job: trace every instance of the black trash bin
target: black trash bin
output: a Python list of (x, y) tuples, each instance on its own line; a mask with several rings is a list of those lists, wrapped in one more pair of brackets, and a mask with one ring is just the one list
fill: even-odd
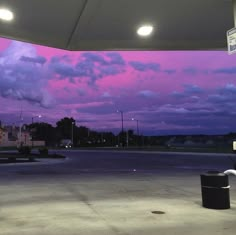
[(204, 174), (201, 174), (201, 183), (202, 199), (202, 203), (203, 207), (204, 207), (212, 209), (229, 209), (230, 207), (230, 195), (229, 191), (230, 187), (229, 184), (228, 175), (215, 171), (208, 172)]

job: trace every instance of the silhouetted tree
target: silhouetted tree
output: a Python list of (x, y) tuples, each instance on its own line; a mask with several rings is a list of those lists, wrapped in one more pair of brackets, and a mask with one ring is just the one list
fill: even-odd
[[(59, 133), (58, 133), (61, 137), (63, 139), (71, 139), (72, 133), (72, 123), (76, 123), (74, 122), (76, 121), (72, 118), (64, 117), (63, 119), (59, 120), (56, 124), (56, 128)], [(73, 129), (75, 125), (73, 124)]]

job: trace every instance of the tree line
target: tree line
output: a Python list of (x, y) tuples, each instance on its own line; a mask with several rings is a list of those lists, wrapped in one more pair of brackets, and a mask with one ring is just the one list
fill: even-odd
[(44, 140), (47, 147), (48, 146), (59, 146), (61, 139), (69, 139), (73, 141), (73, 146), (123, 146), (134, 146), (141, 142), (141, 137), (135, 135), (133, 130), (129, 130), (122, 133), (122, 131), (116, 135), (111, 132), (100, 132), (92, 130), (85, 126), (77, 126), (74, 118), (64, 117), (57, 122), (55, 127), (50, 124), (43, 122), (38, 122), (32, 123), (26, 126), (26, 127), (31, 133), (33, 140)]
[(176, 144), (183, 144), (190, 141), (203, 144), (210, 143), (209, 141), (211, 141), (218, 145), (232, 145), (232, 140), (236, 140), (236, 133), (230, 133), (223, 135), (178, 135), (156, 136), (149, 136), (137, 135), (133, 130), (121, 131), (117, 134), (110, 132), (101, 132), (93, 130), (85, 126), (76, 126), (76, 120), (70, 117), (64, 117), (57, 122), (55, 127), (50, 124), (43, 122), (37, 122), (26, 125), (26, 129), (31, 133), (33, 140), (44, 140), (46, 145), (54, 147), (60, 145), (61, 140), (66, 139), (73, 140), (73, 146), (77, 147), (94, 147), (115, 146), (119, 147), (134, 146), (167, 146), (170, 141)]

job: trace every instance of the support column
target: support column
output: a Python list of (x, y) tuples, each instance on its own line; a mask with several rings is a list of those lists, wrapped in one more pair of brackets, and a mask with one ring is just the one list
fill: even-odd
[(233, 8), (234, 18), (234, 27), (236, 27), (236, 0), (232, 0), (233, 4)]

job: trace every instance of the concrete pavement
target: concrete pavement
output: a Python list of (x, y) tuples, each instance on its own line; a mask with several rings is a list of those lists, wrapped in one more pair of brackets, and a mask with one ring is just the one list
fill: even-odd
[[(231, 210), (216, 210), (206, 209), (201, 206), (200, 167), (209, 167), (209, 159), (201, 158), (193, 163), (193, 169), (185, 168), (189, 163), (187, 158), (176, 155), (170, 156), (162, 156), (145, 153), (139, 157), (130, 153), (126, 155), (110, 153), (100, 155), (96, 153), (74, 151), (65, 153), (71, 160), (54, 164), (9, 166), (0, 166), (0, 235), (37, 235), (41, 234), (50, 235), (135, 235), (177, 234), (199, 235), (223, 234), (232, 235), (236, 232), (236, 177), (230, 177), (231, 191)], [(228, 164), (218, 157), (214, 163), (214, 167), (225, 168)], [(131, 163), (136, 160), (132, 170)], [(198, 169), (194, 164), (198, 164)], [(157, 163), (154, 168), (154, 162)]]

